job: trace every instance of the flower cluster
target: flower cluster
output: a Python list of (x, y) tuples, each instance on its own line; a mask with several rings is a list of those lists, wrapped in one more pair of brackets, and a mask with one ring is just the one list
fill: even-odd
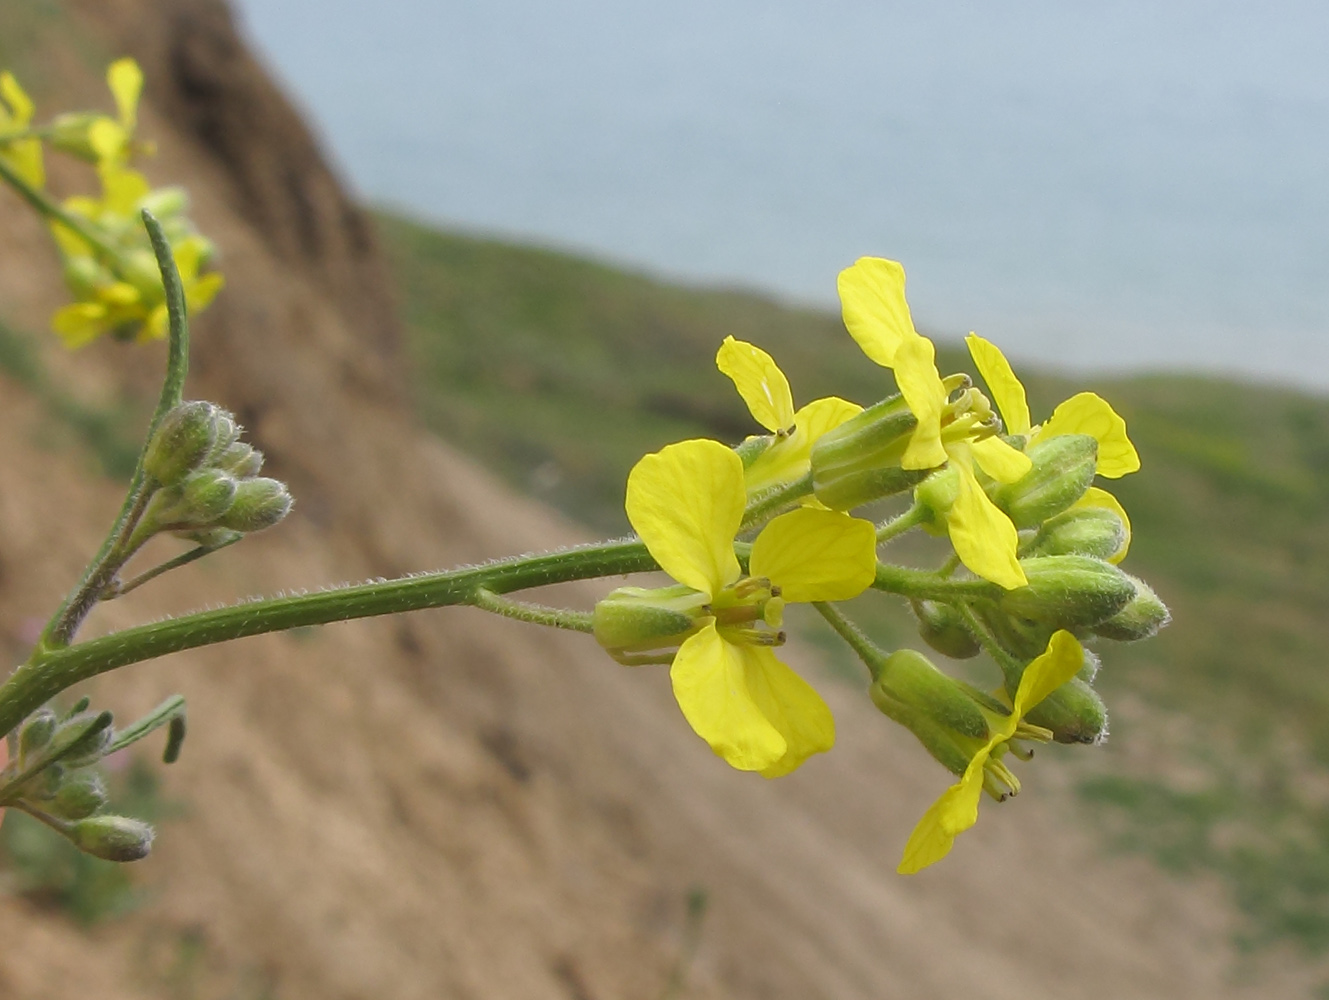
[[(80, 112), (57, 115), (46, 128), (33, 126), (34, 104), (10, 74), (0, 75), (0, 158), (7, 180), (46, 216), (62, 259), (65, 281), (75, 301), (57, 311), (51, 324), (67, 346), (76, 349), (107, 333), (120, 339), (154, 339), (166, 336), (167, 314), (163, 284), (139, 216), (145, 208), (158, 218), (169, 240), (191, 312), (206, 309), (224, 283), (220, 273), (206, 271), (216, 252), (211, 242), (197, 232), (187, 216), (188, 200), (182, 188), (153, 188), (143, 174), (131, 166), (135, 155), (152, 149), (136, 138), (143, 73), (132, 59), (124, 58), (111, 64), (106, 77), (117, 113)], [(92, 164), (100, 190), (98, 196), (71, 196), (58, 203), (45, 190), (43, 140), (59, 151)]]
[[(1168, 621), (1167, 609), (1147, 585), (1117, 568), (1130, 546), (1130, 523), (1120, 502), (1092, 482), (1137, 471), (1140, 462), (1120, 416), (1098, 395), (1082, 392), (1060, 404), (1043, 424), (1033, 424), (1023, 387), (998, 347), (972, 333), (966, 341), (986, 393), (967, 374), (940, 375), (933, 343), (915, 330), (905, 295), (904, 270), (894, 261), (865, 257), (839, 275), (846, 329), (870, 360), (892, 371), (899, 392), (867, 407), (831, 396), (796, 409), (788, 380), (767, 352), (727, 337), (715, 359), (765, 431), (732, 447), (710, 440), (684, 441), (642, 458), (628, 478), (626, 508), (630, 522), (658, 565), (677, 582), (664, 588), (620, 587), (596, 605), (596, 639), (623, 664), (669, 663), (675, 696), (689, 724), (729, 765), (775, 778), (832, 746), (835, 725), (823, 699), (772, 651), (783, 643), (782, 612), (788, 602), (812, 602), (869, 667), (871, 700), (960, 779), (925, 814), (906, 847), (900, 871), (914, 872), (944, 857), (958, 834), (975, 823), (981, 791), (1003, 800), (1021, 787), (1005, 758), (1026, 758), (1028, 742), (1097, 743), (1106, 737), (1106, 709), (1091, 685), (1099, 660), (1083, 642), (1145, 639)], [(951, 678), (915, 650), (883, 651), (832, 605), (871, 589), (894, 592), (910, 601), (923, 640), (944, 655), (962, 659), (986, 650), (1001, 669), (1002, 683), (989, 692)], [(912, 526), (948, 539), (955, 555), (936, 571), (909, 570), (879, 561), (879, 547)], [(913, 491), (908, 512), (879, 526), (850, 513), (875, 501)]]

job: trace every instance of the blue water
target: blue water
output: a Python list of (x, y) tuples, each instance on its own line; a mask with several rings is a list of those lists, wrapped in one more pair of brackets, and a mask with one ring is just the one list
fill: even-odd
[(903, 260), (916, 319), (923, 329), (956, 335), (974, 328), (1020, 357), (1077, 369), (1207, 368), (1329, 390), (1329, 5), (1306, 1), (1255, 5), (1196, 0), (1078, 4), (1029, 0), (983, 4), (716, 0), (439, 3), (419, 0), (239, 0), (248, 31), (318, 124), (343, 170), (363, 195), (441, 222), (581, 250), (671, 277), (756, 288), (791, 301), (833, 306), (836, 272), (863, 253)]

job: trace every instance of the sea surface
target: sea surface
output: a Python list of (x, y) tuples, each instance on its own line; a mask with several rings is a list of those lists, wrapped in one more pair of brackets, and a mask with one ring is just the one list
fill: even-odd
[(753, 0), (602, 0), (446, 2), (419, 0), (238, 0), (245, 29), (318, 125), (337, 163), (364, 197), (443, 224), (581, 251), (673, 279), (755, 288), (789, 301), (834, 307), (836, 272), (863, 254), (903, 260), (919, 328), (952, 336), (976, 329), (1019, 358), (1075, 370), (1205, 369), (1329, 391), (1329, 3), (1180, 0), (1083, 4), (1022, 0), (994, 3)]

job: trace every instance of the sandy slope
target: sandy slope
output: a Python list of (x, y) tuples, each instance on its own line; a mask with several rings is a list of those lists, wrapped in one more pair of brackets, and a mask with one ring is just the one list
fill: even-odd
[[(727, 770), (684, 725), (661, 670), (619, 668), (580, 636), (558, 635), (460, 610), (257, 639), (129, 668), (96, 686), (98, 699), (129, 713), (177, 689), (189, 697), (192, 735), (167, 787), (188, 805), (141, 873), (163, 893), (135, 917), (87, 936), (16, 899), (0, 899), (0, 997), (564, 998), (657, 997), (677, 951), (687, 888), (704, 886), (712, 903), (689, 994), (696, 997), (1200, 997), (1294, 995), (1292, 979), (1236, 984), (1218, 895), (1168, 882), (1142, 863), (1103, 859), (1063, 802), (1050, 769), (1029, 768), (1028, 795), (992, 809), (946, 864), (909, 881), (892, 873), (911, 824), (947, 777), (855, 691), (823, 679), (841, 727), (837, 752), (776, 783)], [(90, 632), (250, 594), (471, 561), (576, 541), (577, 531), (508, 491), (413, 425), (395, 391), (394, 329), (373, 248), (293, 117), (227, 34), (223, 10), (206, 0), (159, 3), (169, 16), (139, 30), (151, 0), (73, 4), (91, 38), (131, 39), (158, 90), (145, 125), (163, 144), (154, 178), (190, 177), (199, 219), (225, 250), (230, 289), (200, 324), (194, 393), (237, 408), (300, 500), (289, 523), (96, 613)], [(118, 503), (113, 485), (91, 478), (81, 452), (43, 445), (41, 409), (18, 387), (0, 379), (0, 622), (10, 655), (71, 580)], [(0, 197), (0, 316), (38, 330), (58, 296), (43, 235), (5, 194)], [(107, 345), (50, 363), (90, 395), (149, 389), (158, 353)], [(201, 941), (195, 993), (171, 982), (182, 947)], [(277, 187), (253, 180), (278, 176), (310, 181), (292, 222)], [(559, 599), (588, 606), (596, 590), (567, 587)], [(217, 122), (241, 122), (253, 135), (229, 135)]]

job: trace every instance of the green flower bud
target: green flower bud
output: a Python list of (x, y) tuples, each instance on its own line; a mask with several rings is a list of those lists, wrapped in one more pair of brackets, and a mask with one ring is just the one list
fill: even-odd
[(233, 477), (218, 469), (206, 468), (192, 472), (176, 486), (159, 491), (150, 503), (144, 517), (144, 524), (151, 523), (156, 531), (212, 527), (227, 513), (236, 496), (237, 484)]
[(1008, 614), (991, 605), (979, 605), (975, 610), (1001, 648), (1012, 656), (1023, 661), (1031, 660), (1046, 650), (1049, 639), (1056, 629), (1040, 622)]
[(75, 298), (81, 300), (89, 300), (94, 299), (98, 288), (112, 280), (109, 274), (93, 257), (87, 256), (65, 257), (63, 264), (63, 275), (67, 286)]
[(814, 494), (824, 505), (837, 510), (848, 510), (907, 490), (927, 476), (928, 470), (904, 470), (900, 463), (917, 421), (901, 396), (893, 396), (868, 408), (818, 439), (810, 452)]
[(124, 281), (133, 286), (147, 302), (161, 302), (164, 297), (164, 290), (160, 273), (154, 254), (149, 250), (139, 249), (122, 254), (116, 259), (115, 266)]
[(88, 772), (82, 772), (72, 776), (60, 784), (48, 807), (51, 812), (63, 818), (73, 820), (81, 820), (94, 814), (106, 804), (108, 797), (104, 783), (98, 775)]
[(216, 445), (218, 408), (211, 403), (203, 401), (190, 401), (178, 405), (169, 412), (158, 427), (147, 447), (144, 459), (144, 471), (157, 482), (166, 486), (173, 485), (201, 466)]
[(900, 649), (885, 659), (869, 693), (874, 704), (887, 716), (909, 729), (932, 756), (954, 774), (962, 774), (976, 751), (990, 736), (990, 722), (969, 690), (939, 670), (923, 655), (913, 650)]
[(696, 631), (698, 619), (705, 616), (706, 595), (682, 585), (653, 589), (629, 586), (616, 589), (596, 604), (593, 615), (593, 633), (598, 643), (615, 659), (627, 665), (667, 661), (682, 642)]
[(104, 711), (100, 713), (85, 712), (72, 716), (59, 725), (53, 737), (49, 753), (51, 757), (58, 757), (63, 764), (72, 769), (86, 766), (100, 760), (113, 739), (112, 712)]
[(72, 112), (58, 115), (51, 123), (48, 140), (55, 149), (90, 163), (96, 163), (100, 158), (90, 143), (89, 133), (93, 123), (108, 116), (91, 112)]
[(189, 196), (183, 187), (174, 186), (151, 190), (142, 200), (138, 208), (150, 211), (159, 221), (163, 223), (187, 212), (189, 207)]
[(959, 471), (953, 468), (949, 467), (929, 474), (915, 489), (914, 494), (915, 503), (927, 516), (922, 525), (926, 530), (935, 535), (944, 535), (947, 531), (946, 515), (956, 501), (959, 491)]
[(774, 435), (753, 435), (748, 437), (734, 449), (739, 456), (745, 469), (752, 465), (754, 461), (758, 458), (775, 443), (776, 439)]
[(236, 423), (233, 415), (226, 411), (219, 409), (216, 418), (216, 442), (212, 452), (209, 457), (209, 465), (219, 458), (240, 438), (241, 427)]
[(1029, 472), (1014, 484), (998, 484), (990, 492), (993, 502), (1009, 516), (1017, 528), (1031, 528), (1065, 510), (1081, 497), (1092, 483), (1097, 461), (1097, 441), (1086, 435), (1058, 435), (1037, 442), (1025, 450), (1033, 465)]
[(229, 507), (217, 523), (219, 527), (246, 533), (260, 530), (277, 524), (289, 513), (293, 501), (284, 484), (276, 480), (268, 478), (246, 478), (235, 484), (234, 495)]
[(1081, 507), (1068, 510), (1044, 522), (1027, 550), (1028, 555), (1080, 555), (1106, 560), (1118, 553), (1126, 541), (1126, 527), (1114, 511), (1100, 507)]
[(1026, 721), (1051, 731), (1056, 742), (1067, 744), (1093, 744), (1105, 742), (1108, 734), (1108, 713), (1102, 699), (1084, 680), (1077, 676), (1061, 686), (1026, 714)]
[(998, 602), (999, 609), (1008, 614), (1032, 620), (1054, 628), (1074, 629), (1079, 626), (1092, 626), (1104, 621), (1123, 609), (1135, 595), (1135, 586), (1127, 575), (1110, 564), (1083, 556), (1063, 555), (1019, 560), (1028, 581), (1026, 586), (1003, 592)]
[(1135, 596), (1116, 614), (1092, 627), (1095, 634), (1108, 639), (1125, 642), (1136, 641), (1151, 637), (1170, 622), (1170, 611), (1147, 583), (1135, 577), (1128, 576), (1136, 590)]
[(951, 606), (928, 601), (913, 601), (912, 606), (918, 620), (918, 630), (920, 635), (929, 646), (938, 652), (954, 659), (967, 659), (979, 654), (981, 646), (958, 612)]
[(215, 467), (229, 473), (237, 479), (241, 480), (257, 476), (263, 464), (263, 453), (244, 442), (235, 441), (218, 456), (212, 463)]
[(57, 718), (53, 711), (43, 708), (34, 713), (25, 720), (19, 732), (19, 754), (21, 760), (26, 760), (30, 755), (43, 749), (49, 744), (57, 728)]
[(141, 821), (122, 816), (104, 815), (85, 818), (71, 825), (68, 835), (70, 839), (80, 850), (104, 860), (124, 863), (139, 860), (148, 855), (155, 835), (152, 827)]

